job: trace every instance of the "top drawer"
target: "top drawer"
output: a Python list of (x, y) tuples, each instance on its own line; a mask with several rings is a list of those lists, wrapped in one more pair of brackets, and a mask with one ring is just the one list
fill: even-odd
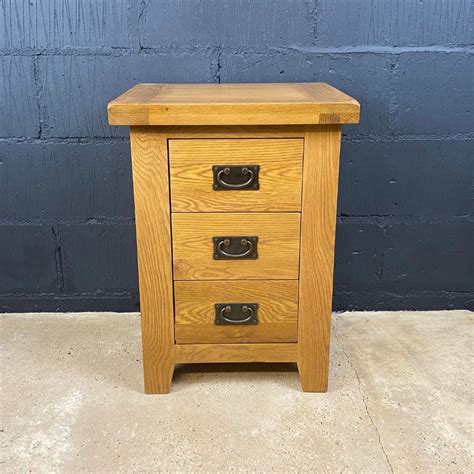
[(303, 146), (303, 139), (295, 138), (282, 139), (169, 139), (170, 178), (171, 188), (171, 206), (173, 212), (253, 211), (299, 211), (301, 207), (301, 193)]

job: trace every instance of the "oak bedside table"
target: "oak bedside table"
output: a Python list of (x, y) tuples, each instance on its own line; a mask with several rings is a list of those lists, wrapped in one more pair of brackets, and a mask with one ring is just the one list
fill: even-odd
[(323, 391), (327, 390), (335, 231), (341, 124), (359, 122), (359, 103), (326, 83), (305, 83), (301, 84), (221, 84), (203, 85), (139, 84), (110, 103), (108, 109), (109, 124), (130, 126), (138, 258), (145, 389), (146, 393), (168, 393), (176, 363), (231, 362), (297, 362), (303, 391)]

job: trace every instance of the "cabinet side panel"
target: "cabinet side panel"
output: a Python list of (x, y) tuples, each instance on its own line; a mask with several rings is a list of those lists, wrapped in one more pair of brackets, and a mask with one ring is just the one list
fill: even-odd
[(168, 170), (167, 139), (165, 135), (155, 128), (147, 127), (131, 127), (131, 143), (136, 225), (142, 335), (145, 393), (168, 393), (174, 369), (174, 319), (172, 277), (172, 261)]
[(304, 149), (300, 268), (300, 285), (298, 331), (298, 367), (303, 391), (326, 391), (328, 378), (330, 327), (332, 302), (335, 233), (340, 145), (341, 134), (339, 126), (334, 125), (308, 127), (305, 134)]

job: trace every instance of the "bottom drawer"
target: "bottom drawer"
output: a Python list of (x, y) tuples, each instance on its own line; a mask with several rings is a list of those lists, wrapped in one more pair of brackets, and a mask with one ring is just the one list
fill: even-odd
[(257, 281), (236, 280), (232, 281), (174, 281), (175, 299), (175, 334), (177, 343), (240, 343), (263, 342), (297, 342), (298, 280), (275, 281)]

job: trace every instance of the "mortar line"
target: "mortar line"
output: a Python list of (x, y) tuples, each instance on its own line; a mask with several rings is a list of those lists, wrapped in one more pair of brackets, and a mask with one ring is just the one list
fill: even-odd
[(390, 60), (390, 64), (389, 91), (387, 108), (388, 122), (387, 127), (388, 131), (388, 135), (392, 137), (396, 135), (396, 131), (395, 126), (397, 113), (399, 106), (399, 102), (396, 97), (398, 89), (397, 88), (397, 82), (399, 79), (399, 55), (393, 55)]
[[(379, 215), (375, 214), (361, 215), (348, 215), (339, 213), (336, 218), (338, 225), (345, 224), (359, 225), (362, 224), (371, 224), (383, 227), (393, 225), (426, 225), (447, 224), (473, 222), (473, 218), (470, 214), (454, 216), (432, 216), (403, 214), (395, 215)], [(135, 225), (135, 216), (102, 216), (84, 217), (86, 216), (76, 217), (67, 216), (55, 217), (41, 217), (35, 216), (13, 217), (0, 217), (0, 225), (14, 225), (18, 226), (27, 225)]]
[(81, 137), (42, 137), (41, 139), (36, 137), (26, 137), (18, 136), (16, 137), (0, 137), (0, 144), (37, 144), (44, 145), (48, 144), (69, 145), (88, 145), (92, 144), (103, 145), (111, 145), (121, 143), (129, 143), (129, 137), (118, 137), (120, 136), (110, 137), (87, 136)]
[[(468, 141), (474, 139), (474, 133), (453, 133), (445, 135), (429, 134), (414, 134), (408, 135), (404, 134), (396, 135), (398, 134), (374, 135), (342, 135), (342, 141), (346, 143), (369, 142), (382, 142), (389, 143), (393, 142), (420, 141)], [(390, 133), (394, 133), (391, 130)]]
[(60, 232), (59, 228), (52, 225), (52, 232), (54, 240), (54, 256), (58, 289), (60, 294), (64, 293), (65, 286), (64, 284), (65, 280), (64, 275), (63, 254), (61, 238)]
[(32, 63), (33, 61), (33, 80), (35, 91), (35, 95), (38, 111), (38, 130), (36, 139), (41, 141), (43, 133), (43, 126), (44, 120), (42, 106), (42, 90), (40, 82), (39, 73), (39, 65), (37, 57), (34, 57)]
[[(474, 134), (470, 133), (463, 133), (459, 134), (440, 135), (424, 134), (402, 135), (359, 135), (351, 136), (345, 135), (341, 138), (343, 143), (368, 143), (372, 142), (381, 143), (396, 143), (414, 141), (470, 141), (474, 140)], [(52, 144), (110, 144), (123, 142), (128, 144), (129, 136), (92, 136), (70, 136), (32, 137), (22, 136), (0, 137), (0, 143)]]
[[(61, 294), (50, 292), (29, 293), (29, 292), (14, 293), (8, 292), (4, 293), (0, 293), (0, 299), (5, 297), (12, 298), (20, 298), (42, 296), (46, 296), (66, 298), (84, 297), (96, 297), (100, 298), (107, 297), (125, 297), (134, 296), (138, 290), (134, 289), (127, 289), (122, 291), (106, 291), (102, 290), (69, 292)], [(390, 297), (396, 297), (405, 298), (407, 294), (396, 293), (382, 290), (383, 291), (341, 291), (335, 290), (333, 294), (337, 295), (374, 294)], [(422, 290), (424, 291), (415, 291), (414, 296), (418, 295), (435, 296), (441, 294), (448, 297), (451, 295), (454, 296), (474, 295), (473, 291), (442, 291), (438, 292), (434, 291)], [(346, 308), (341, 310), (333, 310), (334, 315), (335, 314), (357, 311), (364, 311), (364, 308), (355, 310)], [(437, 309), (421, 310), (419, 311), (440, 311)], [(372, 308), (365, 311), (379, 311), (378, 309)], [(401, 311), (396, 309), (386, 310), (389, 311)], [(453, 309), (443, 309), (450, 312)], [(459, 310), (461, 308), (455, 308)]]
[(221, 61), (222, 51), (221, 47), (218, 48), (217, 57), (217, 68), (216, 73), (217, 83), (220, 84), (221, 82), (221, 72), (222, 68)]
[(394, 470), (392, 466), (386, 451), (382, 443), (380, 434), (378, 428), (373, 419), (371, 415), (368, 407), (366, 398), (362, 390), (361, 384), (361, 380), (357, 371), (351, 360), (348, 355), (344, 345), (342, 341), (339, 337), (336, 331), (336, 327), (334, 324), (333, 329), (333, 333), (336, 339), (340, 345), (346, 359), (353, 371), (357, 379), (358, 384), (357, 387), (364, 405), (366, 413), (376, 433), (379, 445), (384, 455), (386, 461), (388, 465), (391, 472), (394, 473)]
[(215, 53), (216, 57), (212, 59), (210, 63), (210, 67), (211, 81), (214, 83), (220, 84), (221, 82), (221, 73), (222, 67), (221, 63), (222, 49), (219, 45)]
[(141, 34), (142, 32), (142, 21), (145, 21), (145, 26), (144, 30), (146, 31), (146, 22), (147, 19), (145, 14), (147, 6), (146, 0), (140, 0), (139, 4), (138, 4), (137, 8), (136, 25), (135, 23), (137, 37), (138, 53), (140, 53), (143, 51), (142, 38)]
[[(226, 47), (222, 48), (223, 52), (230, 55), (264, 55), (284, 53), (291, 54), (319, 54), (323, 55), (332, 54), (381, 54), (396, 55), (408, 53), (434, 53), (457, 54), (474, 54), (474, 48), (470, 45), (451, 46), (447, 45), (441, 45), (414, 47), (408, 46), (376, 46), (370, 45), (348, 46), (322, 46), (274, 45), (263, 49), (250, 47), (240, 48), (232, 48)], [(88, 46), (80, 48), (72, 46), (60, 47), (0, 48), (0, 56), (6, 56), (10, 55), (23, 56), (120, 56), (150, 54), (163, 55), (171, 55), (208, 54), (216, 51), (216, 46), (182, 46), (144, 47), (139, 36), (138, 45), (138, 50), (133, 47), (114, 46), (106, 47)], [(142, 22), (140, 12), (137, 20)]]
[(16, 218), (0, 217), (0, 225), (29, 226), (33, 225), (38, 226), (54, 226), (58, 225), (69, 226), (95, 226), (99, 225), (104, 226), (110, 225), (115, 226), (123, 225), (124, 226), (135, 225), (135, 217), (97, 216), (99, 217), (76, 217), (32, 217)]
[(129, 290), (125, 290), (121, 292), (100, 292), (96, 291), (74, 292), (67, 292), (57, 293), (51, 292), (29, 293), (4, 293), (0, 294), (0, 301), (2, 298), (19, 299), (41, 297), (50, 297), (50, 300), (44, 300), (47, 302), (54, 299), (67, 300), (71, 299), (92, 298), (100, 299), (115, 298), (125, 298), (136, 297), (139, 290), (131, 289)]
[(270, 46), (267, 51), (257, 52), (250, 51), (250, 54), (268, 54), (273, 50), (277, 52), (285, 52), (305, 54), (384, 54), (395, 55), (407, 53), (453, 53), (470, 54), (474, 53), (474, 48), (470, 45), (462, 45), (454, 46), (444, 45), (422, 46), (388, 46), (366, 45), (360, 45), (356, 46), (330, 46), (326, 47), (314, 46)]

